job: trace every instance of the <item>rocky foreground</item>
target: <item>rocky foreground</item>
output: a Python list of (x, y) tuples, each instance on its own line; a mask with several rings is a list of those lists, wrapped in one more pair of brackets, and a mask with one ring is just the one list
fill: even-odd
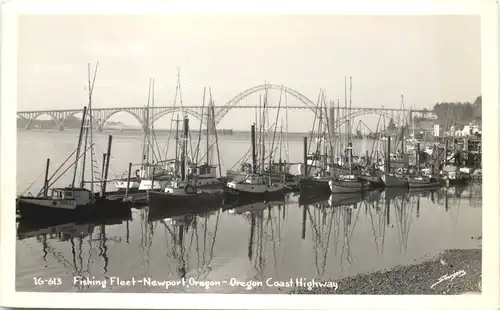
[(388, 270), (377, 271), (369, 274), (364, 274), (337, 280), (338, 286), (337, 290), (326, 288), (314, 288), (310, 291), (306, 289), (297, 289), (291, 292), (291, 294), (371, 294), (375, 295), (396, 294), (424, 294), (428, 295), (445, 294), (458, 294), (474, 292), (481, 292), (481, 262), (482, 254), (481, 249), (472, 249), (470, 250), (447, 250), (434, 259), (419, 264), (403, 266), (398, 266), (392, 269)]

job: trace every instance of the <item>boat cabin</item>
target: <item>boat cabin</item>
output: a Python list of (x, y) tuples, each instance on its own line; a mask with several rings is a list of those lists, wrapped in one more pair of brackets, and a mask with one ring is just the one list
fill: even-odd
[(245, 179), (243, 182), (243, 183), (254, 184), (263, 184), (264, 182), (263, 178), (261, 175), (255, 174), (249, 174)]
[(217, 178), (217, 166), (213, 165), (209, 165), (205, 163), (199, 166), (194, 164), (189, 166), (187, 170), (187, 174), (191, 177), (196, 175), (198, 179), (213, 178)]
[(321, 161), (323, 160), (323, 156), (321, 155), (319, 151), (316, 151), (318, 152), (308, 154), (306, 158), (307, 158), (308, 164), (309, 162), (311, 163), (317, 161)]
[(172, 180), (168, 186), (166, 186), (164, 192), (166, 193), (178, 195), (179, 194), (189, 194), (197, 192), (192, 182), (188, 181), (176, 180)]
[(67, 188), (53, 188), (51, 198), (54, 200), (76, 200), (76, 205), (85, 205), (91, 203), (92, 199), (92, 194), (90, 190), (79, 188), (73, 188), (69, 187)]

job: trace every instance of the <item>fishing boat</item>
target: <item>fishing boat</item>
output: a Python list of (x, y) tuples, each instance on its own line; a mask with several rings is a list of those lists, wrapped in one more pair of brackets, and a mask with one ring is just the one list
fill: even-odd
[[(281, 182), (284, 180), (286, 184), (291, 185), (297, 183), (297, 176), (290, 173), (288, 169), (283, 169), (286, 164), (284, 162), (281, 166), (277, 163), (273, 163), (270, 170), (268, 165), (266, 166), (264, 172), (261, 174), (266, 178), (270, 177), (272, 182)], [(244, 163), (240, 165), (239, 170), (227, 169), (226, 175), (227, 181), (242, 181), (251, 171), (251, 163)], [(286, 167), (289, 168), (289, 166)]]
[(243, 180), (238, 182), (236, 181), (232, 181), (227, 183), (224, 189), (225, 193), (230, 196), (234, 196), (236, 198), (244, 200), (249, 199), (262, 199), (264, 200), (280, 198), (290, 191), (289, 187), (283, 184), (270, 182), (262, 176), (258, 174), (250, 174)]
[(442, 183), (437, 179), (433, 177), (427, 176), (411, 176), (409, 177), (408, 178), (408, 184), (410, 188), (422, 188), (437, 187), (441, 186)]
[(355, 175), (341, 175), (337, 178), (331, 179), (328, 183), (332, 194), (333, 193), (342, 193), (361, 192), (365, 191), (369, 189), (369, 183), (365, 181), (361, 180)]
[(381, 178), (386, 188), (387, 187), (408, 187), (408, 179), (402, 175), (396, 174), (385, 173), (383, 174), (382, 174)]
[[(308, 173), (308, 175), (312, 175), (323, 168), (325, 165), (325, 159), (323, 155), (321, 155), (319, 151), (313, 153), (309, 153), (306, 157)], [(299, 163), (297, 166), (298, 169), (297, 172), (300, 176), (304, 174), (304, 170), (306, 166), (302, 163)]]
[(329, 176), (316, 176), (316, 177), (300, 179), (299, 184), (299, 188), (301, 195), (308, 195), (308, 193), (314, 193), (314, 195), (321, 192), (327, 193), (329, 194), (330, 192), (329, 185), (328, 181), (332, 178)]
[(215, 205), (221, 205), (223, 201), (223, 196), (221, 190), (212, 191), (208, 190), (202, 191), (199, 190), (200, 187), (217, 187), (222, 188), (224, 185), (224, 181), (216, 177), (216, 172), (215, 167), (207, 164), (201, 166), (201, 170), (195, 165), (188, 166), (189, 120), (187, 116), (184, 119), (184, 129), (181, 150), (181, 158), (180, 162), (181, 176), (177, 179), (171, 180), (165, 188), (163, 192), (155, 191), (148, 192), (150, 207), (179, 208), (185, 208), (191, 210), (200, 209)]
[(224, 191), (228, 199), (247, 200), (275, 200), (280, 198), (290, 191), (289, 187), (282, 183), (273, 183), (270, 178), (266, 178), (262, 175), (256, 172), (257, 163), (255, 141), (255, 127), (254, 123), (251, 127), (252, 158), (252, 173), (249, 173), (243, 180), (227, 182), (224, 188)]
[[(163, 160), (161, 156), (155, 134), (154, 124), (151, 120), (150, 113), (150, 107), (154, 108), (155, 97), (154, 94), (154, 79), (150, 79), (149, 84), (148, 97), (148, 101), (145, 107), (145, 118), (144, 133), (142, 147), (142, 162), (136, 166), (140, 167), (133, 172), (130, 166), (128, 171), (124, 172), (121, 177), (113, 181), (113, 185), (120, 191), (135, 192), (139, 191), (144, 193), (148, 190), (161, 190), (173, 176), (175, 163), (171, 160)], [(175, 110), (175, 101), (174, 108)]]
[[(383, 182), (385, 187), (408, 187), (408, 180), (406, 176), (402, 175), (403, 167), (407, 166), (406, 158), (409, 157), (405, 154), (397, 154), (400, 155), (396, 157), (389, 152), (391, 148), (391, 137), (389, 136), (387, 140), (387, 150), (388, 150), (386, 158), (384, 162), (384, 170), (381, 178)], [(398, 167), (395, 174), (391, 171), (396, 167)], [(396, 164), (393, 163), (393, 160), (396, 160)]]
[[(63, 221), (78, 218), (78, 219), (97, 218), (123, 214), (130, 212), (129, 206), (121, 201), (106, 199), (106, 187), (109, 165), (110, 153), (112, 141), (112, 136), (108, 136), (108, 149), (106, 155), (106, 160), (103, 164), (103, 171), (100, 194), (94, 193), (94, 173), (91, 173), (90, 190), (85, 188), (85, 173), (86, 155), (90, 150), (90, 161), (94, 168), (94, 145), (92, 141), (91, 102), (91, 95), (94, 84), (90, 85), (90, 63), (89, 66), (89, 103), (88, 107), (89, 113), (84, 106), (77, 147), (54, 173), (50, 178), (48, 174), (49, 170), (50, 159), (47, 159), (44, 184), (37, 196), (29, 195), (20, 195), (16, 200), (17, 209), (22, 219), (39, 222), (52, 221)], [(74, 170), (72, 182), (68, 187), (52, 187), (72, 166)], [(63, 168), (66, 163), (76, 152), (76, 158), (74, 162), (56, 177), (57, 173)], [(81, 161), (81, 180), (78, 187), (76, 183), (79, 165)], [(90, 146), (87, 147), (88, 137), (90, 133)], [(81, 152), (83, 142), (85, 149)]]
[(51, 222), (56, 222), (79, 218), (83, 219), (95, 217), (104, 217), (128, 212), (130, 209), (120, 201), (107, 200), (96, 196), (88, 189), (67, 187), (65, 188), (52, 188), (52, 194), (40, 197), (20, 196), (17, 200), (17, 207), (19, 211), (21, 219), (30, 221)]
[(374, 171), (368, 172), (370, 171), (364, 170), (361, 174), (357, 176), (359, 180), (365, 181), (369, 183), (371, 187), (377, 188), (382, 187), (383, 187), (384, 184), (380, 174)]

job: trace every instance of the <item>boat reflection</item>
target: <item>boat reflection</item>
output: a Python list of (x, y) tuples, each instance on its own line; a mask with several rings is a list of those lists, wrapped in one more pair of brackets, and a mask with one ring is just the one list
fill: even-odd
[[(91, 266), (94, 261), (92, 257), (94, 252), (93, 243), (95, 241), (99, 242), (98, 251), (98, 255), (102, 260), (103, 264), (102, 269), (102, 274), (107, 275), (109, 260), (107, 254), (108, 247), (106, 243), (109, 239), (106, 235), (106, 226), (119, 225), (126, 221), (127, 225), (127, 237), (128, 235), (128, 223), (132, 217), (118, 217), (99, 221), (84, 223), (66, 223), (42, 227), (38, 224), (21, 219), (18, 224), (17, 231), (18, 240), (33, 239), (41, 244), (42, 260), (48, 266), (48, 257), (50, 257), (64, 268), (71, 269), (70, 274), (74, 277), (92, 277), (91, 270)], [(66, 258), (63, 253), (65, 246), (62, 251), (57, 244), (63, 244), (67, 242), (70, 244), (71, 259)], [(79, 292), (90, 286), (77, 282), (75, 285)], [(84, 243), (87, 243), (88, 247), (87, 255), (83, 254)], [(122, 242), (121, 238), (111, 239), (111, 241)], [(96, 229), (99, 232), (97, 240), (94, 236)], [(84, 256), (88, 256), (86, 262), (84, 262)]]

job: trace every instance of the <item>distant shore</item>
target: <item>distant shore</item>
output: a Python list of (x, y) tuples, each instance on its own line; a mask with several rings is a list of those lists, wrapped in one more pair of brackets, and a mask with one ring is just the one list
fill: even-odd
[(476, 293), (481, 293), (481, 269), (482, 249), (455, 249), (445, 251), (433, 259), (417, 264), (402, 266), (398, 266), (388, 270), (383, 270), (341, 279), (336, 281), (338, 285), (338, 289), (328, 288), (314, 288), (310, 291), (302, 288), (293, 290), (290, 294), (334, 294), (373, 295), (432, 295)]

